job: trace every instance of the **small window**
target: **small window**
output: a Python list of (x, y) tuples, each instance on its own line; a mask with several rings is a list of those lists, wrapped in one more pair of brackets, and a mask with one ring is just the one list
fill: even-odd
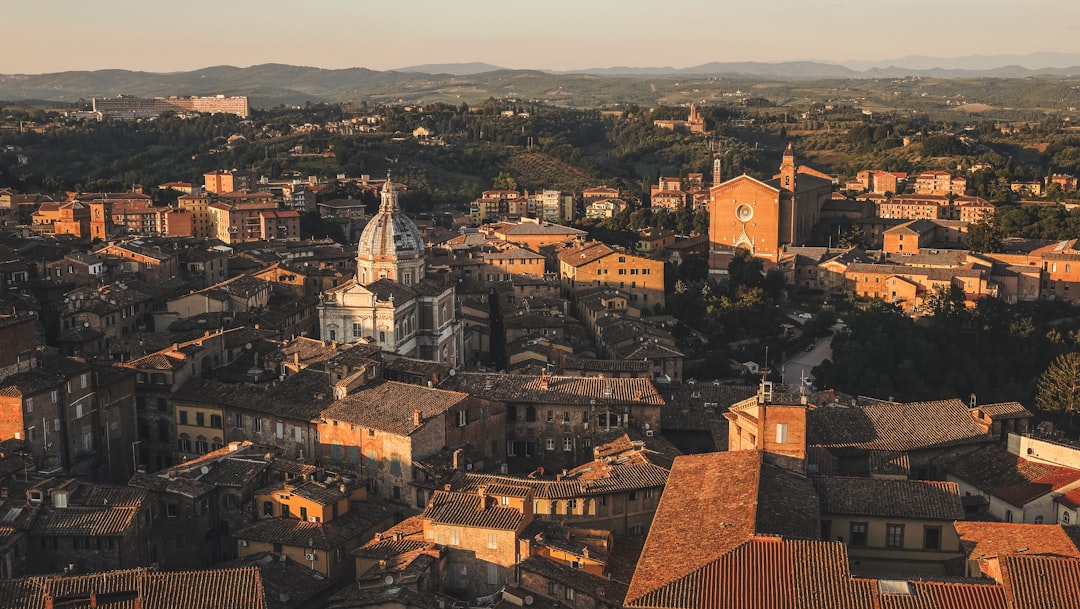
[(488, 533), (487, 542), (487, 549), (498, 549), (498, 533)]
[(781, 444), (786, 443), (788, 438), (788, 424), (784, 423), (776, 424), (776, 443)]
[(852, 522), (850, 526), (850, 545), (854, 547), (865, 547), (867, 543), (867, 523), (863, 522)]
[(904, 544), (904, 525), (896, 524), (886, 524), (886, 546), (890, 548), (903, 548)]
[(555, 442), (554, 438), (547, 438), (546, 441), (546, 450), (550, 451), (554, 451), (555, 449)]
[(573, 438), (567, 435), (564, 439), (564, 451), (569, 452), (573, 450)]
[(927, 526), (924, 530), (924, 549), (929, 550), (936, 550), (940, 549), (941, 541), (941, 527), (935, 527)]
[(459, 546), (460, 544), (460, 531), (456, 529), (452, 529), (450, 532), (450, 545)]
[(565, 587), (565, 596), (566, 600), (574, 600), (574, 589), (569, 587)]

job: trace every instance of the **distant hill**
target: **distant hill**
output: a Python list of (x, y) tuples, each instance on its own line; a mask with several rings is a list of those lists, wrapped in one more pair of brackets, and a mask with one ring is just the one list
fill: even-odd
[(993, 55), (976, 55), (946, 58), (929, 56), (913, 56), (884, 60), (854, 60), (838, 62), (842, 65), (856, 71), (865, 71), (889, 67), (906, 70), (929, 71), (935, 70), (976, 72), (981, 71), (992, 71), (1006, 67), (1017, 67), (1033, 71), (1042, 71), (1047, 69), (1064, 68), (1080, 65), (1080, 53), (1065, 53), (1043, 52), (1024, 55), (1007, 54)]
[[(746, 87), (766, 80), (789, 87), (818, 80), (891, 79), (915, 76), (930, 79), (1022, 79), (1036, 76), (1055, 78), (1080, 76), (1080, 55), (1075, 65), (1033, 69), (1017, 62), (984, 69), (959, 67), (963, 62), (908, 57), (908, 65), (939, 65), (952, 67), (917, 68), (886, 64), (856, 70), (849, 66), (815, 61), (770, 62), (713, 62), (686, 68), (656, 67), (612, 67), (563, 72), (505, 69), (486, 63), (418, 65), (391, 71), (377, 71), (363, 68), (331, 69), (274, 64), (245, 67), (215, 66), (187, 72), (159, 73), (118, 70), (78, 71), (36, 75), (0, 75), (0, 100), (17, 101), (41, 100), (70, 103), (123, 94), (144, 97), (183, 95), (247, 95), (255, 108), (316, 102), (366, 101), (379, 103), (406, 102), (476, 103), (490, 98), (532, 100), (558, 105), (585, 107), (624, 104), (677, 104), (717, 97), (720, 86)], [(1073, 56), (1061, 54), (1039, 60), (1065, 62)]]
[(470, 63), (426, 64), (393, 69), (393, 71), (407, 73), (420, 73), (436, 75), (446, 74), (458, 76), (465, 76), (501, 70), (505, 70), (505, 68), (482, 62), (474, 62)]

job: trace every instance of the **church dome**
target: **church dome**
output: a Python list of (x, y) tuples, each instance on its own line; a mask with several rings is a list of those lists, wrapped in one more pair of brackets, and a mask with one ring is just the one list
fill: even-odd
[(399, 208), (397, 191), (389, 175), (381, 193), (381, 203), (379, 211), (366, 225), (360, 237), (357, 254), (358, 270), (358, 279), (363, 285), (385, 277), (407, 284), (418, 282), (423, 273), (424, 242), (417, 227)]

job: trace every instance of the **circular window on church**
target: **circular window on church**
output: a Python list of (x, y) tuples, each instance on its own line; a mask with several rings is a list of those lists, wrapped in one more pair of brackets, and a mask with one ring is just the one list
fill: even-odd
[(752, 207), (748, 204), (743, 203), (737, 206), (735, 212), (738, 219), (743, 222), (749, 222), (753, 216), (754, 211)]

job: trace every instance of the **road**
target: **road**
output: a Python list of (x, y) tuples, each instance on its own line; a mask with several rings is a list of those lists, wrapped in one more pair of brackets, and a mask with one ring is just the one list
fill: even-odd
[[(812, 369), (832, 356), (831, 344), (832, 334), (829, 337), (818, 339), (812, 351), (801, 351), (782, 363), (780, 369), (783, 383), (796, 388), (802, 377), (813, 377)], [(838, 323), (832, 327), (833, 334), (842, 329), (843, 325)]]

